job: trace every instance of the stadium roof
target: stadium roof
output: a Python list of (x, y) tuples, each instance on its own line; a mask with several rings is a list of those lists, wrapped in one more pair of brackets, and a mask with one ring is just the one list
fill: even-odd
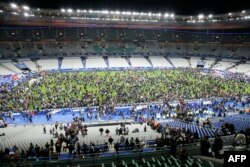
[(150, 10), (143, 12), (132, 10), (123, 10), (97, 9), (99, 10), (91, 9), (85, 9), (80, 6), (76, 8), (70, 7), (66, 7), (54, 9), (51, 8), (47, 9), (41, 5), (42, 9), (32, 6), (15, 2), (7, 3), (0, 2), (0, 19), (3, 25), (10, 25), (50, 26), (75, 27), (84, 27), (88, 26), (101, 27), (111, 27), (145, 28), (164, 29), (168, 28), (177, 29), (222, 29), (249, 28), (250, 10), (243, 10), (226, 13), (217, 14), (209, 13), (199, 13), (195, 15), (183, 15), (169, 11), (163, 11), (153, 12)]
[(51, 1), (47, 0), (0, 0), (0, 1), (8, 3), (12, 3), (13, 2), (19, 4), (25, 4), (33, 8), (57, 9), (64, 8), (70, 8), (77, 9), (75, 8), (98, 10), (123, 10), (127, 11), (150, 12), (166, 12), (166, 11), (178, 14), (179, 15), (198, 15), (199, 13), (210, 14), (210, 13), (215, 14), (227, 13), (237, 11), (245, 10), (250, 8), (250, 3), (245, 0), (237, 2), (238, 1), (218, 0), (204, 0), (200, 1), (194, 0), (138, 0), (80, 0), (55, 0)]

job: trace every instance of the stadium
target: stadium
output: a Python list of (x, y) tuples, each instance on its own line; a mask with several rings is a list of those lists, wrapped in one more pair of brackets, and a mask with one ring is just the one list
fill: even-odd
[(218, 167), (223, 167), (228, 151), (246, 154), (250, 149), (250, 11), (246, 9), (232, 11), (192, 15), (176, 13), (159, 9), (150, 11), (105, 8), (76, 8), (65, 6), (61, 8), (50, 7), (50, 2), (46, 2), (47, 7), (5, 1), (0, 3), (0, 162), (0, 166), (75, 167)]

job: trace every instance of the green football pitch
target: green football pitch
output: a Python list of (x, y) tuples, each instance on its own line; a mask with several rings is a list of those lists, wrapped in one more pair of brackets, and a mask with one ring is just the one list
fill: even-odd
[(185, 99), (197, 99), (197, 98), (230, 96), (238, 94), (243, 95), (250, 95), (250, 83), (242, 82), (236, 80), (224, 79), (208, 75), (204, 75), (196, 71), (174, 70), (158, 70), (146, 71), (141, 70), (137, 71), (105, 71), (85, 72), (43, 73), (40, 81), (30, 85), (29, 82), (22, 83), (17, 86), (10, 92), (6, 94), (4, 99), (0, 101), (0, 109), (4, 111), (8, 110), (12, 110), (16, 111), (24, 109), (33, 110), (36, 108), (49, 108), (72, 107), (77, 107), (89, 105), (102, 105), (123, 103), (130, 104), (142, 102), (146, 102), (161, 101), (167, 98), (172, 100)]

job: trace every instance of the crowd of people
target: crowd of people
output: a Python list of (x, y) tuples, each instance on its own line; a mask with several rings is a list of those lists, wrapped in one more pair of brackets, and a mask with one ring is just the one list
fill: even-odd
[[(119, 151), (127, 150), (140, 151), (147, 145), (150, 146), (150, 143), (144, 139), (137, 137), (133, 138), (128, 135), (134, 131), (128, 128), (125, 123), (123, 123), (115, 129), (115, 134), (120, 137), (115, 143), (114, 140), (110, 134), (110, 130), (101, 128), (99, 129), (100, 135), (107, 139), (105, 143), (96, 145), (93, 141), (88, 145), (84, 142), (81, 144), (78, 137), (80, 135), (87, 136), (87, 128), (78, 117), (74, 117), (73, 122), (64, 125), (60, 123), (56, 122), (54, 127), (48, 130), (44, 125), (43, 129), (43, 133), (48, 133), (48, 131), (53, 139), (42, 146), (33, 143), (32, 142), (27, 150), (20, 150), (16, 144), (11, 148), (6, 148), (4, 151), (0, 150), (0, 161), (7, 163), (10, 162), (31, 161), (44, 160), (59, 159), (61, 152), (67, 151), (69, 155), (80, 158), (87, 156), (99, 156), (101, 152), (105, 152), (113, 148), (119, 155)], [(184, 149), (178, 151), (177, 146), (179, 145), (183, 146), (200, 141), (200, 147), (201, 155), (206, 156), (213, 156), (217, 158), (223, 158), (221, 151), (223, 147), (223, 141), (219, 135), (215, 136), (213, 143), (209, 142), (207, 135), (202, 139), (199, 137), (197, 132), (192, 132), (188, 129), (173, 128), (167, 125), (163, 126), (153, 119), (147, 121), (147, 125), (139, 125), (144, 127), (142, 133), (146, 133), (148, 126), (155, 130), (157, 130), (161, 136), (157, 137), (153, 143), (153, 147), (160, 148), (169, 147), (169, 153), (174, 156), (177, 156), (184, 160), (187, 158), (187, 154)], [(246, 129), (245, 131), (241, 131), (235, 135), (234, 146), (247, 146), (250, 142), (250, 129)]]
[[(197, 116), (194, 112), (197, 108), (185, 104), (183, 99), (190, 99), (216, 97), (225, 97), (222, 101), (218, 103), (212, 102), (211, 108), (217, 112), (217, 116), (226, 116), (226, 111), (233, 110), (233, 106), (225, 109), (224, 101), (228, 96), (235, 101), (241, 102), (241, 96), (250, 94), (250, 83), (240, 76), (225, 75), (225, 78), (218, 77), (208, 74), (203, 74), (198, 70), (156, 70), (154, 71), (117, 71), (56, 73), (42, 72), (37, 75), (37, 80), (31, 86), (29, 82), (23, 82), (14, 87), (7, 84), (1, 85), (0, 92), (0, 111), (36, 111), (57, 108), (67, 108), (87, 106), (87, 117), (92, 119), (92, 115), (100, 116), (106, 112), (114, 112), (114, 106), (121, 103), (132, 104), (142, 102), (149, 103), (155, 101), (162, 101), (163, 105), (147, 108), (148, 118), (143, 117), (144, 109), (135, 112), (133, 107), (130, 113), (136, 120), (142, 124), (146, 122), (148, 126), (160, 133), (161, 137), (156, 138), (155, 143), (157, 148), (169, 146), (171, 155), (178, 155), (177, 150), (177, 145), (183, 145), (196, 142), (200, 139), (197, 132), (192, 132), (188, 129), (173, 128), (167, 125), (163, 127), (157, 120), (157, 113), (154, 111), (163, 111), (159, 114), (169, 115), (173, 112), (177, 113), (176, 118), (186, 121), (194, 122)], [(123, 124), (115, 130), (115, 134), (119, 136), (119, 140), (116, 143), (110, 135), (109, 129), (99, 128), (100, 135), (106, 134), (108, 138), (107, 142), (100, 146), (92, 142), (88, 145), (84, 143), (80, 144), (78, 136), (80, 134), (84, 136), (88, 135), (88, 127), (83, 125), (84, 118), (80, 112), (80, 117), (74, 117), (73, 122), (66, 125), (56, 123), (52, 129), (47, 130), (45, 126), (43, 128), (43, 133), (50, 133), (56, 141), (52, 140), (41, 147), (36, 144), (30, 143), (29, 150), (21, 150), (15, 145), (11, 148), (6, 148), (5, 151), (0, 151), (0, 160), (4, 162), (19, 161), (25, 159), (31, 161), (33, 157), (37, 158), (42, 157), (47, 159), (52, 158), (58, 158), (62, 151), (68, 150), (69, 154), (80, 157), (86, 154), (97, 155), (101, 152), (114, 148), (117, 153), (122, 150), (139, 150), (146, 145), (146, 141), (138, 138), (129, 137), (129, 133), (139, 133), (138, 129), (131, 130)], [(209, 143), (208, 136), (201, 140), (201, 154), (207, 156), (211, 156), (212, 151), (217, 158), (221, 158), (220, 151), (223, 146), (223, 142), (220, 136), (217, 135), (213, 144)], [(250, 131), (246, 130), (236, 134), (234, 145), (245, 145), (250, 143)], [(224, 135), (234, 134), (235, 130), (232, 124), (225, 123), (221, 129)], [(199, 110), (199, 114), (203, 114), (209, 106), (201, 104)], [(167, 103), (176, 99), (180, 104), (174, 108)], [(92, 114), (91, 106), (99, 106), (97, 114)], [(181, 150), (179, 156), (185, 159), (186, 155), (185, 150)], [(210, 119), (201, 122), (207, 126), (211, 126)], [(49, 112), (45, 115), (48, 121), (52, 118)], [(26, 114), (31, 123), (32, 123), (32, 115)], [(146, 124), (143, 132), (147, 132)], [(2, 121), (0, 125), (7, 125)], [(196, 125), (200, 125), (199, 119)]]
[[(49, 133), (52, 139), (43, 146), (39, 146), (38, 144), (30, 143), (28, 150), (21, 149), (21, 151), (16, 144), (10, 148), (6, 148), (4, 151), (0, 150), (0, 163), (2, 162), (7, 163), (11, 162), (30, 161), (45, 160), (58, 159), (62, 152), (68, 152), (68, 156), (69, 155), (73, 157), (78, 158), (86, 156), (99, 156), (99, 153), (107, 151), (112, 148), (118, 153), (121, 150), (137, 150), (145, 146), (146, 142), (145, 140), (142, 140), (137, 137), (136, 138), (130, 137), (125, 137), (129, 135), (129, 128), (124, 124), (126, 123), (121, 123), (120, 128), (118, 125), (115, 131), (116, 136), (120, 136), (116, 143), (110, 134), (110, 130), (101, 128), (99, 129), (100, 135), (104, 137), (106, 141), (105, 143), (96, 145), (92, 140), (89, 145), (84, 142), (80, 143), (79, 139), (79, 135), (86, 136), (88, 129), (82, 122), (78, 117), (74, 117), (71, 123), (64, 124), (56, 122), (53, 128), (47, 129), (46, 126), (43, 126), (43, 133), (45, 134)], [(105, 135), (103, 134), (105, 131)]]
[(172, 142), (175, 142), (176, 145), (183, 145), (193, 143), (197, 141), (200, 139), (198, 134), (197, 132), (193, 132), (189, 129), (183, 129), (171, 127), (167, 124), (164, 126), (163, 126), (159, 123), (157, 123), (158, 126), (156, 127), (155, 125), (157, 121), (153, 120), (148, 120), (147, 124), (153, 129), (158, 131), (161, 135), (161, 137), (157, 137), (156, 141), (157, 147), (170, 146)]
[(21, 82), (10, 90), (7, 89), (8, 85), (1, 85), (0, 104), (0, 111), (31, 111), (45, 109), (78, 107), (87, 106), (98, 106), (102, 107), (113, 106), (120, 103), (131, 104), (142, 102), (167, 101), (186, 99), (191, 99), (213, 97), (228, 97), (240, 94), (241, 95), (249, 95), (250, 83), (237, 77), (233, 79), (227, 77), (223, 78), (201, 73), (199, 70), (193, 70), (175, 70), (129, 71), (108, 71), (80, 72), (62, 73), (56, 72), (52, 73), (48, 72), (43, 72), (39, 73), (32, 84), (29, 81)]
[[(223, 149), (224, 143), (221, 137), (222, 136), (217, 135), (214, 139), (212, 143), (210, 142), (208, 136), (205, 136), (200, 142), (201, 148), (200, 146), (201, 155), (206, 156), (218, 158), (223, 158)], [(246, 129), (234, 134), (234, 139), (232, 145), (232, 146), (236, 147), (239, 146), (244, 149), (248, 147), (250, 143), (250, 128), (248, 128)]]

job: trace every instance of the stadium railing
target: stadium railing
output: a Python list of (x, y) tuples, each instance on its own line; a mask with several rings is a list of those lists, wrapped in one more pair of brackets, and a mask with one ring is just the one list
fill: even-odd
[[(28, 157), (30, 158), (24, 160), (19, 157), (18, 156), (19, 161), (7, 163), (0, 163), (0, 167), (24, 167), (28, 166), (37, 167), (57, 167), (55, 166), (62, 167), (84, 166), (88, 167), (93, 166), (100, 166), (103, 164), (108, 164), (112, 162), (116, 164), (118, 164), (123, 161), (131, 161), (132, 159), (136, 162), (140, 162), (143, 159), (147, 160), (153, 158), (162, 157), (162, 156), (167, 158), (172, 156), (169, 154), (170, 148), (168, 147), (162, 147), (160, 148), (155, 148), (155, 150), (150, 152), (145, 152), (141, 149), (136, 150), (126, 151), (113, 152), (108, 155), (103, 154), (105, 153), (87, 154), (81, 155), (80, 157), (75, 155), (70, 155), (66, 156), (65, 160), (59, 160), (57, 156), (42, 157), (36, 158), (38, 157)], [(187, 147), (184, 147), (189, 156), (200, 155), (199, 146), (195, 147), (191, 146)], [(178, 147), (177, 150), (183, 149), (182, 148), (182, 147)]]

